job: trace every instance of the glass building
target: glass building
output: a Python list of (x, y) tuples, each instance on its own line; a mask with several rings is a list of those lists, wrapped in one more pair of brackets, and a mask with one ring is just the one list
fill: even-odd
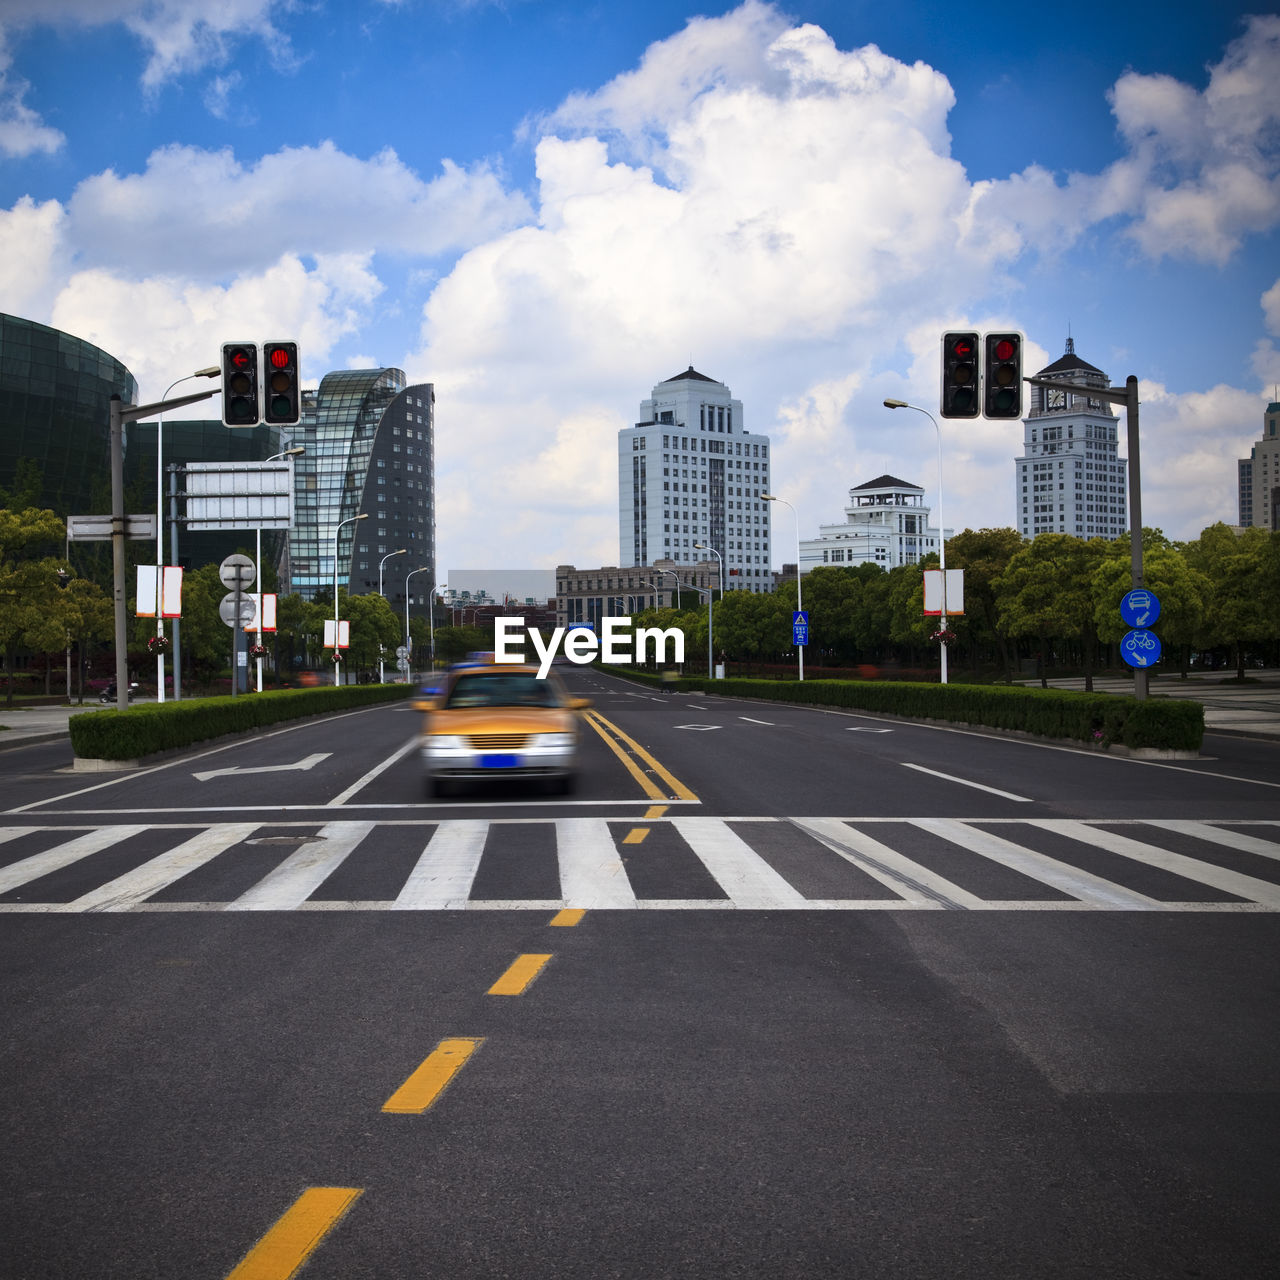
[(0, 314), (0, 487), (13, 488), (20, 459), (31, 459), (42, 475), (43, 488), (37, 503), (62, 515), (104, 513), (110, 508), (109, 400), (116, 393), (127, 403), (136, 404), (137, 383), (124, 364), (94, 345), (57, 329), (9, 315)]
[(304, 393), (303, 420), (288, 443), (305, 446), (306, 452), (295, 461), (295, 527), (289, 538), (290, 588), (308, 599), (332, 595), (336, 571), (339, 589), (352, 594), (377, 593), (381, 565), (383, 595), (397, 612), (406, 607), (405, 580), (411, 570), (426, 569), (413, 579), (409, 613), (425, 616), (435, 578), (434, 507), (434, 390), (432, 384), (406, 385), (405, 374), (397, 368), (337, 371), (326, 375), (317, 391)]

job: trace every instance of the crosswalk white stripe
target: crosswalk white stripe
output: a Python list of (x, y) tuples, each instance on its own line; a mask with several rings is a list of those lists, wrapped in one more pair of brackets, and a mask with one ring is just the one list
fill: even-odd
[(175, 848), (108, 882), (57, 909), (70, 912), (87, 911), (126, 911), (235, 844), (250, 837), (260, 824), (227, 824), (203, 830)]
[[(1169, 871), (1186, 879), (1207, 885), (1242, 898), (1280, 908), (1280, 886), (1170, 851), (1080, 822), (1065, 820), (1055, 820), (1046, 824), (1047, 828), (1072, 838)], [(1034, 825), (1041, 825), (1042, 820), (1036, 820)]]
[(1237, 850), (1256, 854), (1274, 860), (1280, 860), (1280, 844), (1254, 836), (1233, 828), (1221, 828), (1202, 822), (1175, 820), (1149, 820), (1146, 825), (1188, 835), (1201, 840)]
[(5, 893), (50, 873), (57, 871), (81, 859), (139, 834), (148, 828), (140, 825), (123, 825), (92, 830), (43, 852), (33, 855), (0, 869), (0, 893)]
[(1160, 910), (1163, 904), (1147, 896), (1094, 875), (1088, 872), (956, 820), (923, 818), (910, 820), (920, 829), (930, 831), (966, 849), (1095, 906), (1131, 910)]
[(835, 818), (791, 819), (795, 826), (810, 833), (912, 905), (976, 909), (984, 905), (984, 900), (911, 860), (867, 834)]
[(802, 906), (805, 902), (804, 896), (771, 867), (721, 819), (700, 817), (670, 819), (672, 824), (736, 906), (748, 909), (761, 909)]
[(227, 911), (270, 910), (292, 910), (300, 906), (349, 855), (374, 827), (375, 823), (367, 821), (337, 821), (326, 824), (317, 834), (318, 838), (301, 846), (254, 886), (226, 905)]
[(610, 909), (636, 907), (636, 898), (606, 821), (601, 818), (559, 819), (555, 822), (557, 853), (562, 897), (569, 907)]
[(393, 904), (398, 909), (465, 908), (483, 853), (490, 824), (483, 820), (459, 820), (440, 822)]

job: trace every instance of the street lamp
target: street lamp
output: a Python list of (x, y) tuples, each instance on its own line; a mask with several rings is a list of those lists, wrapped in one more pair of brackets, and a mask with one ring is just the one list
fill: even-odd
[[(163, 547), (164, 515), (163, 454), (162, 439), (164, 420), (162, 411), (157, 419), (157, 517), (156, 540), (156, 640), (164, 640), (164, 622), (162, 610), (164, 555)], [(215, 378), (221, 375), (221, 366), (210, 366), (175, 380), (166, 391), (161, 400), (166, 401), (174, 388), (182, 382), (198, 378)], [(165, 700), (164, 651), (162, 646), (157, 647), (157, 701), (162, 704)], [(178, 619), (174, 621), (175, 648), (178, 635)], [(179, 692), (175, 666), (175, 701)]]
[(429, 613), (429, 631), (430, 655), (433, 673), (435, 668), (435, 661), (436, 657), (434, 635), (434, 614), (435, 594), (447, 591), (447, 584), (438, 584), (433, 590), (431, 595)]
[[(937, 435), (938, 451), (938, 516), (940, 567), (942, 578), (940, 633), (945, 636), (947, 628), (946, 575), (945, 546), (945, 526), (943, 516), (943, 484), (942, 439), (939, 424), (927, 410), (897, 399), (884, 399), (884, 406), (891, 409), (908, 408), (921, 413), (933, 423)], [(948, 684), (948, 654), (946, 642), (943, 638), (940, 642), (940, 683)]]
[[(367, 513), (360, 513), (352, 517), (339, 521), (335, 529), (334, 542), (334, 582), (333, 586), (334, 602), (334, 651), (337, 653), (339, 625), (338, 563), (339, 543), (340, 530), (344, 525), (369, 518)], [(338, 664), (335, 662), (335, 683), (338, 683)]]
[(708, 588), (701, 588), (693, 583), (682, 583), (676, 571), (662, 568), (661, 573), (670, 573), (676, 577), (677, 584), (676, 597), (676, 607), (679, 608), (679, 591), (681, 586), (694, 590), (700, 596), (707, 596), (709, 616), (708, 679), (713, 678), (711, 639), (710, 627), (711, 621), (711, 614), (712, 590)]
[[(410, 670), (408, 674), (412, 672), (411, 642), (409, 630), (410, 618), (410, 602), (411, 598), (409, 586), (410, 579), (416, 574), (429, 571), (431, 566), (423, 566), (408, 572), (405, 579), (405, 646), (409, 654)], [(434, 672), (434, 639), (432, 630), (432, 669)]]
[[(796, 537), (797, 557), (796, 561), (797, 577), (797, 612), (803, 612), (801, 579), (802, 575), (800, 559), (800, 539), (798, 513), (792, 504), (782, 498), (766, 493), (761, 493), (761, 498), (766, 501), (779, 502), (789, 507), (792, 511), (796, 526)], [(804, 679), (803, 644), (797, 644), (798, 660), (798, 678), (802, 683)]]
[[(261, 552), (261, 526), (256, 531), (256, 575), (258, 591), (258, 610), (257, 625), (258, 643), (262, 644), (263, 630), (263, 610), (262, 603), (265, 585), (262, 573)], [(288, 457), (294, 457), (306, 454), (305, 446), (293, 446), (263, 460), (268, 463)], [(256, 663), (257, 692), (263, 692), (263, 658), (257, 657)]]
[[(709, 662), (709, 678), (714, 678), (712, 627), (713, 622), (712, 607), (712, 598), (709, 592), (708, 599), (708, 640)], [(708, 550), (717, 557), (720, 588), (723, 597), (724, 585), (723, 560), (719, 552), (708, 544), (702, 544), (694, 543), (694, 549)]]
[[(387, 560), (395, 556), (407, 553), (407, 548), (400, 548), (382, 557), (379, 566), (379, 585), (378, 590), (380, 597), (385, 598), (383, 594), (383, 568)], [(379, 684), (383, 683), (384, 677), (384, 663), (381, 643), (379, 649), (380, 656), (379, 665)]]

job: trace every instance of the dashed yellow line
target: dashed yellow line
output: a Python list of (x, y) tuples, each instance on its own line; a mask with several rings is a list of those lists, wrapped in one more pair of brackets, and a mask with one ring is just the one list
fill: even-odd
[(594, 710), (583, 711), (584, 717), (624, 765), (651, 800), (684, 800), (697, 802), (697, 796), (675, 777), (638, 743)]
[(381, 1107), (383, 1113), (406, 1114), (422, 1114), (434, 1103), (460, 1069), (483, 1042), (483, 1037), (469, 1038), (460, 1037), (442, 1040), (436, 1048)]
[(549, 922), (550, 926), (563, 927), (572, 927), (577, 925), (586, 914), (585, 909), (571, 908), (566, 908), (559, 911)]
[(641, 828), (637, 827), (631, 829), (623, 839), (622, 843), (634, 845), (642, 843), (649, 833), (649, 828)]
[(487, 992), (491, 995), (519, 995), (524, 993), (552, 957), (550, 954), (526, 954), (518, 957), (501, 977)]
[(329, 1187), (311, 1187), (305, 1191), (229, 1274), (226, 1280), (288, 1280), (297, 1273), (323, 1239), (362, 1193), (363, 1188)]

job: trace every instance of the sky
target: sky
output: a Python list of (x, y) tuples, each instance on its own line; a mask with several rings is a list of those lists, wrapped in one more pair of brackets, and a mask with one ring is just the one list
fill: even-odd
[[(104, 347), (133, 370), (144, 402), (217, 357), (224, 340), (297, 339), (307, 386), (333, 369), (395, 366), (436, 388), (437, 563), (441, 571), (619, 563), (617, 431), (633, 424), (654, 386), (692, 365), (743, 400), (746, 429), (772, 436), (772, 489), (795, 506), (803, 538), (842, 518), (849, 490), (886, 472), (922, 486), (937, 515), (938, 438), (925, 416), (884, 409), (886, 396), (938, 413), (940, 334), (946, 329), (1023, 330), (1030, 373), (1074, 349), (1118, 383), (1140, 379), (1144, 523), (1182, 540), (1236, 514), (1236, 463), (1258, 439), (1280, 372), (1280, 14), (1235, 0), (1081, 1), (1064, 8), (841, 0), (693, 4), (659, 0), (0, 0), (0, 310), (55, 326)], [(1014, 458), (1022, 451), (1021, 423), (940, 421), (947, 528), (1015, 526)], [(794, 558), (795, 524), (786, 510), (774, 521), (774, 567)]]

